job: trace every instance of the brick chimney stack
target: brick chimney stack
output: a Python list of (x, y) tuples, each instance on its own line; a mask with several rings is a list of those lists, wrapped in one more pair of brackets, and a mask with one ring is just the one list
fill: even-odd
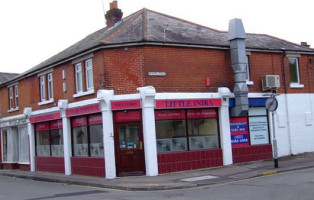
[(306, 43), (308, 42), (301, 42), (301, 46), (308, 47), (309, 49), (310, 45)]
[(105, 15), (106, 20), (107, 28), (114, 26), (117, 22), (121, 21), (123, 14), (121, 10), (121, 9), (118, 8), (118, 2), (116, 1), (112, 1), (114, 2), (110, 3), (110, 10), (107, 11)]

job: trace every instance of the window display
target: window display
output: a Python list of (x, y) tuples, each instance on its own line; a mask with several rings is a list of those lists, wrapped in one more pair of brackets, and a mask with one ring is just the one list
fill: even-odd
[(194, 109), (192, 110), (161, 110), (155, 111), (156, 126), (157, 146), (157, 153), (195, 150), (217, 148), (219, 147), (218, 136), (217, 110), (213, 109)]

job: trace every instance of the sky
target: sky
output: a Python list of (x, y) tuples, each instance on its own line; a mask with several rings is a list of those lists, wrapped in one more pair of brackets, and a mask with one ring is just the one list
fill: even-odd
[[(33, 67), (94, 32), (106, 26), (104, 16), (104, 12), (109, 9), (109, 4), (113, 0), (0, 0), (0, 72), (21, 73)], [(229, 20), (235, 18), (242, 18), (246, 33), (258, 33), (271, 35), (295, 43), (306, 42), (314, 48), (314, 14), (313, 12), (314, 4), (313, 0), (223, 0), (118, 0), (118, 6), (122, 11), (125, 17), (145, 7), (149, 9), (222, 31), (228, 31)]]

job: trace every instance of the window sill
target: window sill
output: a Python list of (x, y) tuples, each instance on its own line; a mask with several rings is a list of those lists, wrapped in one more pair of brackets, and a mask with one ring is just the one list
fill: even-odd
[(15, 108), (14, 108), (7, 111), (9, 113), (14, 112), (19, 110), (19, 107)]
[(18, 164), (27, 165), (31, 164), (28, 162), (18, 162)]
[(254, 83), (255, 82), (251, 81), (246, 80), (246, 84), (249, 85), (254, 85)]
[(80, 92), (76, 94), (73, 95), (73, 98), (75, 98), (88, 95), (93, 94), (95, 93), (94, 89), (92, 89), (84, 92)]
[(290, 83), (290, 88), (304, 88), (304, 85), (303, 84), (295, 83)]
[(54, 99), (49, 99), (51, 100), (43, 101), (38, 103), (39, 106), (48, 104), (53, 103), (54, 103)]

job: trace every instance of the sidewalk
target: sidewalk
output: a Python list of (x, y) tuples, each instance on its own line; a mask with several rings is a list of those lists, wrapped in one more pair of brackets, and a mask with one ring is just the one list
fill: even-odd
[(63, 174), (40, 172), (30, 172), (14, 170), (0, 170), (0, 175), (42, 181), (88, 186), (114, 189), (138, 191), (156, 190), (177, 189), (189, 188), (193, 187), (223, 183), (235, 181), (266, 175), (314, 167), (314, 153), (307, 153), (294, 156), (290, 156), (279, 158), (279, 168), (275, 169), (273, 160), (261, 161), (233, 165), (216, 168), (212, 168), (188, 171), (174, 173), (164, 174), (155, 177), (143, 176), (119, 177), (112, 180), (107, 180), (104, 178), (75, 175), (67, 176)]

